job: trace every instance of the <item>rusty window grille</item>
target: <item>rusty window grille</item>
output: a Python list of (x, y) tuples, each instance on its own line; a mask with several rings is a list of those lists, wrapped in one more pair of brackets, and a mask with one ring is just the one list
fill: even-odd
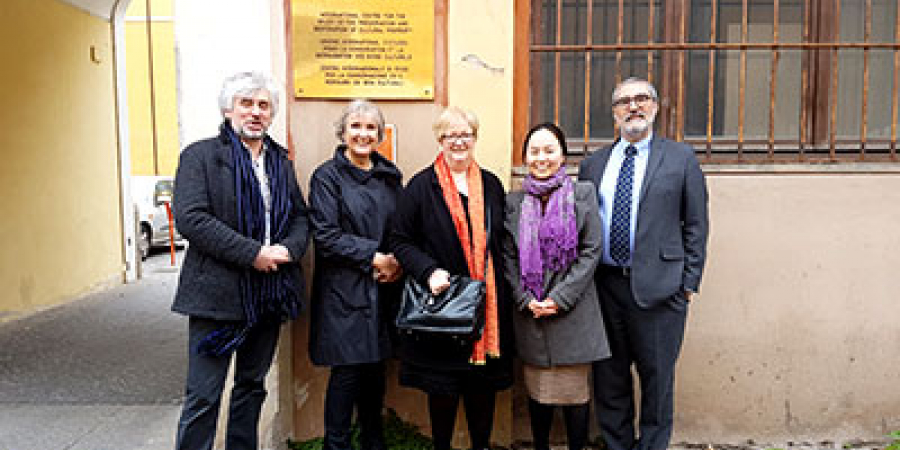
[[(897, 162), (898, 100), (900, 81), (900, 0), (528, 0), (517, 13), (520, 31), (527, 31), (529, 38), (522, 89), (517, 98), (527, 98), (527, 106), (520, 107), (522, 123), (553, 120), (567, 132), (572, 150), (588, 153), (612, 142), (615, 134), (611, 113), (611, 91), (617, 82), (634, 75), (652, 81), (661, 95), (655, 133), (691, 143), (704, 163), (776, 163)], [(520, 139), (527, 125), (519, 124), (515, 133)]]

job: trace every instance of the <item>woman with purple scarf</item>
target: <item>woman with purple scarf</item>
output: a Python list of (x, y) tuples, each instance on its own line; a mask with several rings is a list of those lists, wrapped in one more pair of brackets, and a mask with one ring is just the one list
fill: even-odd
[(525, 385), (529, 396), (529, 408), (535, 450), (548, 450), (554, 406), (560, 405), (564, 413), (569, 450), (579, 450), (585, 446), (588, 438), (591, 363), (609, 357), (610, 353), (593, 275), (601, 255), (601, 227), (596, 190), (590, 182), (575, 182), (567, 175), (564, 163), (568, 152), (563, 131), (551, 123), (542, 123), (532, 128), (526, 136), (522, 155), (529, 172), (522, 184), (522, 190), (510, 193), (506, 199), (506, 227), (509, 233), (504, 243), (506, 277), (512, 286), (516, 305), (514, 325), (518, 355), (523, 360)]

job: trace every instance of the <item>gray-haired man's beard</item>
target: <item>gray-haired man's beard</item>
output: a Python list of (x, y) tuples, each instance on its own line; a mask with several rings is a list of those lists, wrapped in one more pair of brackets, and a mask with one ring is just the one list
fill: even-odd
[(635, 137), (643, 135), (648, 131), (653, 124), (653, 122), (645, 119), (645, 120), (637, 122), (630, 122), (624, 125), (622, 129), (622, 133), (626, 135)]
[(252, 140), (256, 140), (263, 139), (266, 134), (265, 130), (257, 132), (248, 130), (242, 127), (237, 131), (239, 136), (244, 139)]

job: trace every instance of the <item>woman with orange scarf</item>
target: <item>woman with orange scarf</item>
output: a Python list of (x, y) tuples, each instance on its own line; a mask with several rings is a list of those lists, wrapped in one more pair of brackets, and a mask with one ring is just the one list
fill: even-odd
[(496, 392), (512, 385), (512, 343), (511, 307), (508, 286), (503, 276), (502, 248), (505, 192), (497, 176), (477, 166), (472, 153), (477, 140), (478, 122), (473, 113), (457, 108), (447, 108), (434, 123), (434, 132), (441, 149), (434, 163), (415, 175), (409, 182), (398, 200), (390, 248), (406, 273), (437, 294), (447, 288), (452, 275), (463, 275), (485, 281), (487, 288), (484, 329), (479, 340), (473, 342), (442, 336), (401, 333), (399, 341), (400, 371), (400, 385), (420, 389), (428, 395), (428, 405), (435, 450), (450, 450), (459, 400), (463, 400), (472, 448), (478, 450), (489, 448)]

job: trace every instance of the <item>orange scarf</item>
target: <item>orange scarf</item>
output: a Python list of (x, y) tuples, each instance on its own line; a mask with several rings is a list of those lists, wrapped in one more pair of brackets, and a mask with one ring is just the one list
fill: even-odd
[[(463, 248), (470, 276), (475, 279), (485, 281), (486, 285), (485, 325), (481, 338), (474, 346), (470, 360), (471, 364), (486, 364), (486, 356), (500, 357), (496, 286), (492, 259), (489, 252), (485, 227), (485, 209), (482, 180), (480, 167), (474, 162), (469, 165), (467, 175), (469, 215), (473, 228), (470, 241), (469, 226), (459, 193), (448, 166), (441, 151), (435, 162), (434, 167), (446, 203), (451, 214), (456, 231)], [(489, 269), (485, 272), (485, 263)]]

